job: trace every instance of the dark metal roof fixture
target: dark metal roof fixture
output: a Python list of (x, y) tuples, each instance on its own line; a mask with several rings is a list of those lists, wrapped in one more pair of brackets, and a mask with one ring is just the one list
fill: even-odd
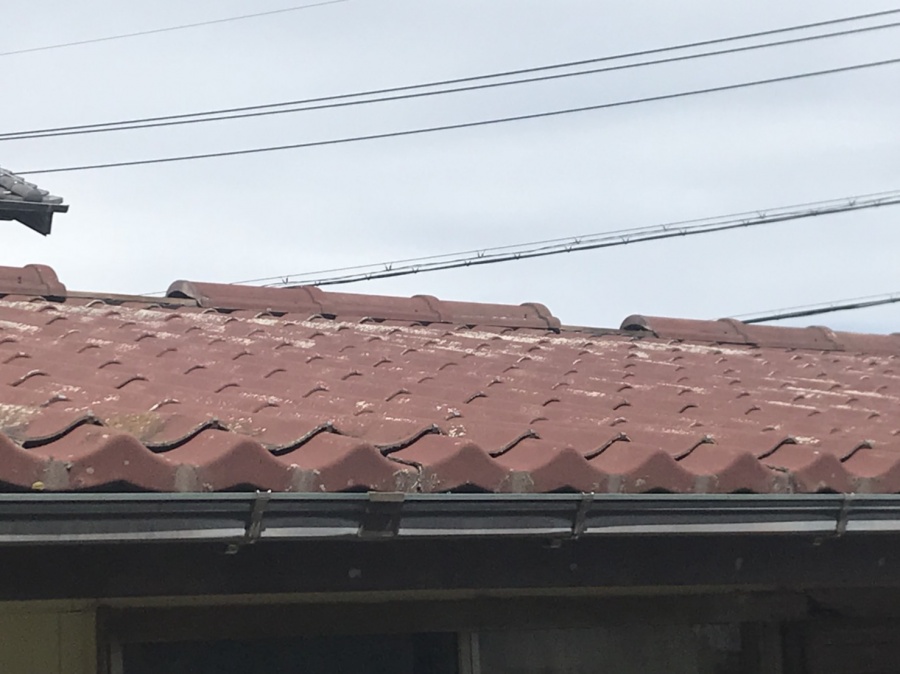
[(62, 203), (63, 198), (51, 195), (45, 190), (0, 167), (0, 220), (17, 220), (40, 234), (47, 235), (51, 232), (52, 218), (54, 213), (68, 211), (68, 206)]

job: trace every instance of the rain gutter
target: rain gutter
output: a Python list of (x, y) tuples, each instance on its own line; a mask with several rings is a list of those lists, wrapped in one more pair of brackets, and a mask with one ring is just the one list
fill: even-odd
[(325, 539), (391, 539), (521, 537), (572, 539), (581, 537), (734, 535), (747, 536), (787, 534), (820, 537), (900, 532), (900, 495), (771, 495), (443, 494), (365, 493), (336, 494), (254, 493), (176, 494), (0, 494), (0, 545), (39, 545), (180, 542), (219, 542), (236, 547), (260, 541), (291, 541)]

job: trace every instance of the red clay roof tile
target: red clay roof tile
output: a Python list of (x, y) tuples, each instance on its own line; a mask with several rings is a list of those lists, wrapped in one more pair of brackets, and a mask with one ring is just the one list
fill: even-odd
[(5, 295), (38, 296), (63, 298), (66, 294), (65, 287), (58, 279), (54, 271), (49, 267), (42, 265), (28, 265), (21, 268), (0, 266), (0, 296)]
[(710, 342), (720, 344), (741, 344), (773, 348), (817, 350), (822, 351), (841, 351), (896, 356), (900, 355), (900, 335), (875, 335), (832, 331), (825, 327), (791, 328), (763, 325), (747, 325), (733, 319), (705, 320), (681, 319), (632, 315), (623, 321), (620, 329), (637, 333), (648, 333), (665, 340)]
[(504, 306), (441, 301), (431, 297), (395, 298), (327, 292), (314, 288), (270, 289), (178, 282), (167, 300), (68, 293), (47, 268), (0, 269), (0, 353), (0, 489), (193, 491), (251, 489), (290, 491), (403, 491), (784, 492), (823, 491), (900, 492), (899, 337), (740, 324), (736, 322), (629, 317), (619, 332), (566, 329), (541, 305)]
[(430, 296), (420, 295), (408, 298), (366, 295), (323, 291), (317, 287), (305, 286), (274, 288), (177, 281), (168, 288), (167, 297), (195, 299), (200, 307), (222, 310), (253, 310), (257, 312), (295, 313), (305, 317), (319, 316), (358, 321), (369, 319), (376, 321), (383, 320), (522, 328), (559, 328), (560, 322), (543, 305), (532, 303), (515, 306), (442, 301)]

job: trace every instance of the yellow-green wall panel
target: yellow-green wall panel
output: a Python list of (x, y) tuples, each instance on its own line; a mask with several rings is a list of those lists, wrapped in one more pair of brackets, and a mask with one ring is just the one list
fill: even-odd
[(0, 607), (0, 673), (5, 674), (96, 674), (95, 615), (92, 611), (64, 612), (41, 610), (31, 612), (20, 607), (11, 610)]

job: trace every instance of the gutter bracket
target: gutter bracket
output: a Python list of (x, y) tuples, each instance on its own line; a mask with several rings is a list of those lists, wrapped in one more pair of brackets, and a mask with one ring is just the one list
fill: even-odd
[(817, 537), (814, 541), (814, 545), (818, 546), (823, 544), (827, 540), (831, 540), (840, 538), (846, 533), (853, 496), (849, 494), (842, 495), (840, 506), (836, 517), (834, 530), (830, 532)]
[(833, 536), (836, 538), (840, 538), (846, 533), (849, 517), (849, 512), (852, 499), (852, 495), (844, 495), (841, 502), (841, 506), (839, 511)]
[(399, 531), (403, 505), (405, 501), (405, 494), (401, 492), (369, 492), (365, 511), (361, 519), (357, 534), (359, 538), (372, 539), (381, 539), (397, 537)]
[(572, 538), (576, 540), (584, 534), (586, 530), (586, 519), (588, 511), (594, 500), (594, 493), (583, 494), (576, 511), (572, 527)]
[(229, 544), (226, 550), (226, 554), (237, 554), (242, 547), (253, 544), (259, 540), (264, 529), (262, 521), (265, 509), (271, 498), (272, 493), (270, 490), (265, 492), (257, 491), (253, 501), (249, 518), (245, 527), (245, 532), (243, 537), (239, 541)]

